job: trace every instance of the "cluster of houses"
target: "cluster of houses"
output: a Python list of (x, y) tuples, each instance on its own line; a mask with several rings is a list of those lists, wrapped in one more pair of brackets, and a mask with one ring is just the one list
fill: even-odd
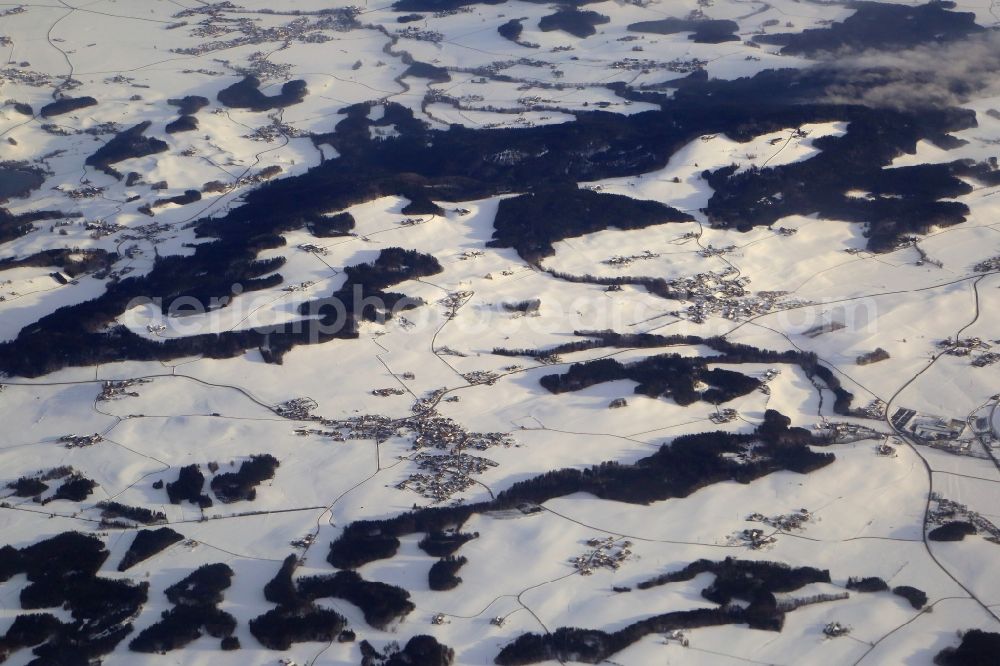
[(811, 521), (812, 517), (810, 512), (805, 507), (787, 514), (772, 516), (766, 516), (758, 512), (751, 513), (746, 518), (747, 521), (754, 522), (759, 522), (783, 531), (801, 530), (805, 524)]
[(103, 220), (92, 221), (86, 222), (85, 229), (90, 232), (91, 239), (99, 239), (105, 236), (113, 235), (125, 228), (121, 225)]
[(866, 418), (878, 420), (884, 419), (886, 412), (886, 404), (879, 398), (874, 399), (863, 407), (859, 408), (860, 415)]
[(768, 383), (782, 373), (781, 370), (777, 368), (772, 368), (765, 371), (761, 377), (761, 384), (758, 390), (765, 395), (771, 395), (771, 389)]
[(40, 129), (45, 132), (54, 136), (71, 136), (72, 132), (61, 125), (54, 123), (44, 123), (39, 126)]
[(419, 41), (424, 41), (437, 44), (441, 42), (444, 38), (444, 34), (438, 31), (418, 28), (413, 26), (409, 26), (394, 33), (400, 38), (409, 39)]
[[(289, 401), (275, 407), (273, 411), (285, 418), (302, 421), (316, 421), (330, 430), (300, 427), (294, 431), (301, 436), (313, 434), (334, 438), (339, 441), (363, 439), (371, 439), (382, 442), (392, 437), (413, 436), (413, 448), (463, 449), (468, 448), (483, 450), (497, 445), (508, 446), (513, 445), (513, 440), (504, 433), (476, 433), (467, 431), (452, 419), (438, 415), (434, 409), (445, 390), (439, 389), (428, 396), (417, 400), (411, 408), (414, 416), (394, 419), (382, 415), (366, 414), (340, 419), (327, 419), (311, 414), (317, 405), (311, 398), (302, 398)], [(402, 395), (406, 391), (396, 388), (373, 389), (372, 395), (383, 396)], [(457, 403), (456, 396), (444, 400)], [(404, 373), (403, 378), (412, 373)]]
[(677, 58), (666, 62), (647, 59), (639, 59), (631, 57), (627, 57), (609, 64), (608, 68), (632, 71), (648, 72), (661, 69), (676, 73), (687, 74), (704, 69), (708, 61), (695, 58), (685, 59)]
[(23, 61), (17, 64), (21, 69), (16, 68), (12, 66), (4, 69), (3, 74), (4, 80), (17, 84), (25, 85), (33, 87), (49, 87), (53, 85), (53, 81), (52, 77), (41, 72), (25, 69), (30, 66), (27, 61)]
[(152, 382), (148, 379), (127, 379), (125, 380), (110, 380), (102, 382), (102, 390), (96, 399), (99, 401), (108, 401), (121, 399), (127, 397), (139, 397), (139, 392), (127, 390), (131, 387)]
[(581, 575), (591, 575), (595, 569), (604, 568), (615, 570), (619, 569), (624, 563), (632, 558), (632, 542), (627, 540), (621, 541), (613, 536), (607, 537), (592, 537), (586, 541), (591, 550), (583, 554), (574, 557), (568, 560)]
[(708, 246), (698, 252), (701, 257), (706, 258), (722, 256), (736, 250), (736, 245), (730, 245), (725, 247), (717, 248), (710, 244)]
[(816, 423), (813, 428), (826, 438), (833, 443), (849, 443), (871, 439), (880, 439), (884, 436), (879, 432), (869, 427), (854, 423), (825, 421)]
[(438, 303), (445, 306), (448, 318), (453, 319), (456, 315), (458, 308), (462, 306), (474, 293), (470, 291), (458, 291), (450, 293), (445, 297), (439, 300)]
[(493, 385), (500, 377), (498, 374), (490, 371), (472, 371), (462, 375), (467, 382), (472, 385)]
[[(269, 143), (284, 137), (293, 138), (305, 136), (304, 132), (293, 126), (284, 122), (277, 118), (271, 118), (269, 123), (256, 128), (242, 136), (247, 139), (260, 142)], [(251, 183), (263, 182), (259, 174), (238, 179), (236, 186), (242, 186)]]
[[(551, 67), (553, 63), (543, 60), (535, 59), (524, 57), (498, 61), (494, 61), (482, 66), (476, 67), (472, 73), (486, 77), (492, 77), (514, 67), (529, 67), (538, 68)], [(515, 79), (521, 81), (525, 79)], [(521, 89), (530, 89), (528, 88), (518, 88)]]
[(976, 367), (985, 367), (991, 365), (1000, 361), (1000, 353), (994, 352), (985, 352), (976, 357), (972, 362), (972, 365)]
[(321, 256), (325, 256), (328, 254), (328, 250), (326, 248), (310, 243), (301, 243), (296, 248), (302, 251)]
[[(289, 400), (274, 407), (275, 414), (292, 420), (317, 422), (321, 427), (298, 427), (293, 431), (300, 436), (319, 436), (335, 441), (368, 439), (383, 443), (393, 437), (410, 438), (412, 450), (436, 449), (442, 453), (419, 452), (412, 459), (419, 469), (395, 487), (402, 489), (410, 489), (435, 502), (445, 501), (466, 490), (473, 484), (472, 475), (480, 474), (497, 465), (495, 461), (469, 454), (469, 450), (483, 451), (497, 446), (510, 447), (516, 442), (505, 432), (471, 432), (452, 419), (441, 415), (434, 409), (447, 390), (438, 389), (414, 402), (411, 416), (395, 419), (382, 415), (364, 414), (341, 419), (328, 419), (312, 414), (318, 403), (307, 397)], [(403, 389), (387, 388), (371, 391), (376, 396), (402, 395)]]
[(290, 543), (291, 546), (297, 548), (307, 549), (312, 546), (316, 538), (316, 534), (310, 533), (298, 539), (292, 540)]
[[(179, 47), (170, 50), (178, 54), (198, 56), (216, 51), (244, 46), (276, 42), (278, 43), (296, 41), (307, 43), (315, 43), (328, 41), (333, 38), (323, 31), (347, 31), (356, 25), (355, 17), (359, 10), (354, 7), (346, 7), (336, 11), (326, 12), (316, 17), (299, 17), (286, 24), (277, 26), (261, 26), (258, 21), (248, 17), (233, 18), (226, 12), (228, 3), (219, 3), (185, 10), (174, 15), (178, 20), (199, 14), (207, 15), (194, 30), (195, 36), (208, 38), (239, 33), (234, 37), (223, 40), (213, 40), (191, 47)], [(177, 29), (187, 23), (182, 21), (168, 27)], [(267, 64), (265, 59), (260, 64)]]
[[(500, 275), (506, 277), (512, 276), (516, 272), (508, 269), (501, 271)], [(489, 280), (493, 280), (494, 278), (493, 273), (488, 273), (483, 276), (483, 278)]]
[(977, 272), (981, 272), (985, 273), (1000, 270), (1000, 255), (999, 255), (983, 261), (977, 264), (972, 269)]
[(739, 271), (734, 268), (727, 268), (722, 271), (710, 271), (692, 276), (675, 278), (669, 281), (670, 291), (677, 297), (692, 300), (714, 296), (727, 296), (731, 298), (740, 298), (747, 295), (746, 287), (751, 283), (749, 277), (739, 275)]
[(310, 287), (315, 283), (312, 281), (304, 281), (299, 283), (285, 286), (282, 289), (283, 292), (290, 292), (288, 293), (304, 291)]
[(411, 458), (417, 464), (419, 471), (413, 473), (396, 485), (397, 489), (404, 490), (409, 489), (428, 499), (438, 502), (446, 501), (463, 492), (476, 483), (470, 475), (479, 474), (499, 465), (495, 461), (463, 453), (435, 454), (423, 452)]
[(730, 408), (723, 408), (722, 410), (718, 409), (708, 417), (714, 424), (724, 424), (735, 420), (738, 416), (737, 410)]
[[(746, 287), (750, 284), (750, 277), (738, 274), (737, 269), (729, 268), (724, 271), (701, 273), (694, 276), (674, 279), (667, 282), (668, 292), (673, 298), (693, 302), (685, 311), (687, 318), (694, 323), (703, 323), (709, 316), (720, 316), (728, 319), (745, 318), (771, 311), (782, 292), (762, 292), (752, 296)], [(674, 312), (674, 316), (680, 316), (680, 312)]]
[(67, 448), (80, 448), (93, 445), (103, 441), (103, 437), (99, 434), (95, 433), (91, 435), (80, 435), (70, 434), (64, 435), (59, 438), (58, 442), (62, 444)]
[(323, 425), (333, 428), (340, 439), (338, 441), (348, 440), (371, 439), (377, 442), (383, 442), (392, 437), (400, 434), (400, 430), (389, 417), (378, 415), (364, 414), (366, 415), (355, 416), (340, 420), (322, 420)]
[(660, 254), (645, 249), (642, 253), (626, 256), (616, 255), (600, 263), (618, 268), (624, 268), (636, 261), (654, 259), (660, 257)]
[(106, 188), (90, 185), (85, 185), (85, 186), (63, 192), (71, 199), (80, 200), (93, 199), (102, 196)]
[(937, 342), (937, 346), (942, 349), (949, 355), (961, 357), (971, 356), (974, 351), (988, 351), (992, 346), (987, 342), (977, 337), (956, 340), (946, 339)]
[(387, 388), (375, 389), (371, 391), (371, 394), (378, 397), (385, 397), (403, 395), (407, 392), (403, 389), (395, 387), (389, 387)]
[(753, 550), (759, 550), (776, 543), (777, 537), (772, 533), (770, 534), (759, 528), (747, 528), (736, 532), (730, 537), (729, 542), (734, 545), (742, 545)]
[(499, 432), (485, 433), (468, 431), (452, 419), (431, 412), (409, 417), (398, 422), (399, 427), (413, 434), (413, 449), (431, 448), (455, 450), (456, 451), (471, 449), (483, 451), (496, 446), (510, 447), (515, 442), (508, 434)]
[(442, 396), (447, 392), (447, 388), (439, 388), (428, 393), (425, 397), (419, 398), (411, 405), (411, 411), (416, 414), (433, 411), (441, 400)]
[(168, 224), (161, 224), (158, 222), (147, 222), (147, 223), (129, 227), (119, 238), (123, 240), (143, 240), (153, 242), (160, 240), (161, 236), (169, 231), (173, 231), (173, 227)]
[(830, 638), (835, 638), (847, 635), (851, 632), (852, 628), (839, 622), (830, 622), (824, 626), (823, 631), (824, 635)]
[(317, 436), (341, 442), (345, 441), (345, 438), (343, 434), (340, 430), (326, 430), (301, 427), (294, 430), (294, 434), (302, 437), (311, 436)]
[(316, 409), (318, 405), (313, 399), (306, 397), (288, 400), (276, 406), (273, 410), (277, 415), (290, 420), (319, 420), (318, 417), (313, 416), (312, 411)]
[(991, 521), (977, 512), (971, 510), (964, 504), (945, 498), (933, 491), (930, 495), (931, 505), (928, 514), (928, 524), (943, 524), (948, 522), (964, 520), (975, 526), (977, 530), (985, 539), (994, 543), (1000, 544), (1000, 528)]

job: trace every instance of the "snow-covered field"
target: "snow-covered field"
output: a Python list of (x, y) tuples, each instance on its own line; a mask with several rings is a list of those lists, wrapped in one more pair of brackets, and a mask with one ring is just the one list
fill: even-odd
[[(194, 356), (79, 364), (32, 376), (0, 375), (0, 544), (21, 548), (70, 530), (97, 535), (110, 553), (97, 575), (150, 584), (130, 634), (103, 658), (107, 664), (358, 664), (364, 639), (381, 652), (423, 633), (454, 650), (454, 664), (488, 664), (519, 636), (571, 627), (615, 632), (650, 616), (719, 605), (702, 596), (712, 574), (641, 590), (637, 584), (700, 559), (770, 561), (830, 571), (830, 580), (779, 592), (777, 598), (850, 594), (787, 612), (780, 632), (739, 623), (651, 634), (606, 657), (613, 664), (928, 664), (964, 630), (1000, 626), (1000, 372), (1000, 201), (997, 187), (968, 178), (966, 222), (933, 228), (885, 253), (868, 250), (865, 223), (798, 214), (744, 231), (713, 225), (704, 210), (714, 192), (703, 173), (730, 167), (739, 175), (809, 160), (848, 132), (848, 121), (793, 125), (739, 140), (719, 131), (686, 140), (660, 169), (578, 183), (594, 192), (662, 202), (692, 218), (633, 230), (616, 226), (555, 240), (551, 257), (529, 263), (514, 248), (489, 246), (500, 202), (523, 193), (512, 189), (459, 202), (431, 195), (442, 213), (404, 213), (411, 200), (401, 195), (372, 196), (343, 209), (356, 221), (348, 234), (320, 237), (306, 225), (277, 231), (284, 242), (253, 248), (256, 260), (280, 260), (273, 285), (252, 291), (235, 281), (223, 307), (175, 317), (150, 302), (129, 307), (88, 333), (121, 327), (147, 341), (173, 341), (303, 322), (300, 306), (335, 292), (351, 279), (345, 268), (375, 261), (386, 248), (404, 248), (437, 258), (441, 271), (387, 287), (423, 302), (383, 323), (360, 321), (357, 337), (295, 346), (275, 365), (255, 345), (226, 359)], [(565, 124), (589, 110), (628, 115), (659, 109), (655, 100), (619, 95), (615, 83), (639, 92), (699, 70), (724, 81), (811, 62), (753, 38), (825, 27), (854, 13), (847, 5), (786, 0), (600, 2), (582, 7), (611, 17), (586, 38), (537, 26), (556, 6), (516, 0), (408, 17), (388, 4), (352, 8), (327, 2), (99, 0), (85, 4), (30, 2), (0, 5), (0, 179), (23, 169), (42, 175), (42, 185), (0, 203), (0, 259), (20, 260), (52, 249), (112, 257), (107, 265), (74, 273), (52, 261), (0, 267), (0, 343), (16, 341), (47, 315), (94, 299), (214, 240), (196, 233), (195, 222), (238, 209), (263, 182), (293, 179), (340, 158), (334, 142), (313, 141), (336, 127), (352, 104), (369, 103), (374, 141), (407, 131), (380, 119), (400, 105), (433, 130), (520, 129)], [(747, 483), (715, 478), (689, 495), (641, 505), (575, 492), (546, 500), (537, 509), (476, 510), (460, 528), (479, 535), (455, 553), (467, 559), (457, 588), (432, 591), (420, 532), (402, 535), (397, 554), (361, 564), (359, 575), (407, 590), (414, 609), (379, 629), (343, 598), (320, 598), (315, 605), (343, 614), (357, 641), (307, 640), (269, 650), (251, 634), (249, 622), (275, 607), (262, 590), (290, 553), (301, 558), (295, 577), (332, 574), (328, 548), (354, 520), (388, 520), (411, 510), (489, 502), (514, 485), (554, 470), (644, 460), (678, 436), (709, 432), (752, 433), (770, 409), (817, 436), (838, 427), (863, 433), (811, 449), (836, 455), (833, 463), (804, 475), (783, 467)], [(635, 379), (620, 378), (553, 394), (539, 380), (584, 362), (612, 358), (624, 364), (667, 352), (689, 358), (717, 355), (709, 344), (614, 345), (532, 356), (496, 354), (495, 350), (549, 350), (605, 329), (624, 334), (688, 335), (813, 356), (853, 397), (853, 414), (837, 413), (833, 385), (795, 363), (711, 362), (706, 366), (739, 372), (762, 384), (720, 405), (637, 393)], [(225, 652), (208, 633), (163, 655), (129, 651), (129, 642), (172, 607), (163, 592), (200, 566), (221, 561), (236, 574), (218, 607), (232, 615), (241, 650)], [(1000, 151), (1000, 98), (994, 86), (961, 101), (978, 119), (949, 150), (922, 139), (892, 167), (995, 160)], [(211, 481), (260, 453), (281, 463), (249, 501), (171, 504), (164, 486), (193, 464)], [(102, 501), (148, 509), (184, 538), (122, 573), (115, 569), (142, 525), (102, 523)], [(215, 95), (251, 73), (270, 97), (288, 80), (303, 79), (309, 92), (299, 103), (264, 111), (227, 107)], [(738, 23), (734, 39), (714, 44), (627, 29), (633, 23), (690, 15)], [(142, 121), (166, 149), (113, 164), (121, 179), (84, 164), (97, 148)], [(39, 493), (17, 493), (16, 482), (66, 465), (95, 485), (82, 500), (55, 498), (58, 480)], [(444, 416), (463, 432), (488, 434), (483, 450), (416, 440), (415, 421)], [(0, 637), (23, 612), (27, 577), (0, 568)], [(617, 567), (574, 567), (594, 537), (632, 543)], [(927, 593), (920, 610), (892, 593), (847, 590), (848, 578), (871, 576)], [(207, 97), (193, 131), (168, 133), (181, 97)], [(972, 521), (977, 532), (959, 541), (929, 541), (926, 533), (949, 520)], [(0, 647), (11, 665), (81, 663), (40, 657), (8, 638)], [(662, 298), (643, 285), (645, 277), (694, 286), (686, 298)], [(97, 103), (46, 119), (39, 110), (56, 99), (88, 96)], [(782, 516), (805, 509), (809, 517), (798, 529), (769, 528), (749, 515)], [(59, 211), (11, 235), (4, 212)], [(931, 445), (912, 425), (951, 419), (952, 434)], [(383, 417), (387, 432), (343, 436), (362, 414)], [(958, 0), (982, 27), (998, 23), (992, 3)], [(419, 473), (452, 485), (441, 495), (421, 491)], [(517, 44), (496, 31), (510, 19), (523, 19)], [(740, 534), (756, 527), (774, 537), (753, 546)], [(427, 472), (423, 455), (457, 455)], [(196, 190), (197, 201), (146, 206)], [(34, 607), (69, 623), (70, 609)], [(871, 364), (857, 361), (878, 348), (889, 356)], [(824, 635), (835, 622), (851, 629), (842, 637)], [(900, 408), (917, 412), (906, 424), (894, 419)], [(66, 437), (92, 437), (86, 446), (71, 446)], [(304, 400), (309, 408), (288, 411), (289, 401)]]

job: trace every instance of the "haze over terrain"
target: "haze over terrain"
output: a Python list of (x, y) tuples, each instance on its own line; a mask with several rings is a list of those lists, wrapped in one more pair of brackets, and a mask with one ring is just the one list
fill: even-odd
[(0, 12), (0, 356), (0, 662), (18, 666), (348, 664), (406, 666), (561, 664), (994, 664), (1000, 662), (1000, 198), (1000, 10), (992, 0), (852, 2), (809, 0), (402, 0), (353, 6), (329, 1), (61, 0), (2, 4)]

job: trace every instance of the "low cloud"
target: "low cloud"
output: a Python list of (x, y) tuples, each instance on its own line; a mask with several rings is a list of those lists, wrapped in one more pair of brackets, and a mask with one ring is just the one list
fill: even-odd
[(959, 105), (972, 99), (1000, 94), (1000, 32), (992, 32), (962, 40), (938, 45), (930, 45), (895, 52), (875, 51), (844, 53), (824, 57), (817, 67), (834, 73), (838, 81), (827, 88), (827, 101), (838, 103), (858, 103), (870, 106), (906, 109)]

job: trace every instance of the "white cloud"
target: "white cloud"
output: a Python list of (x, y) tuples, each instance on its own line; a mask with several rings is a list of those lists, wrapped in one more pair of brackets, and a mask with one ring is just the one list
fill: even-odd
[(957, 42), (931, 45), (894, 52), (874, 51), (828, 54), (818, 66), (842, 74), (843, 82), (828, 87), (828, 101), (840, 103), (858, 103), (878, 107), (907, 108), (961, 104), (972, 98), (1000, 93), (1000, 32), (991, 32)]

